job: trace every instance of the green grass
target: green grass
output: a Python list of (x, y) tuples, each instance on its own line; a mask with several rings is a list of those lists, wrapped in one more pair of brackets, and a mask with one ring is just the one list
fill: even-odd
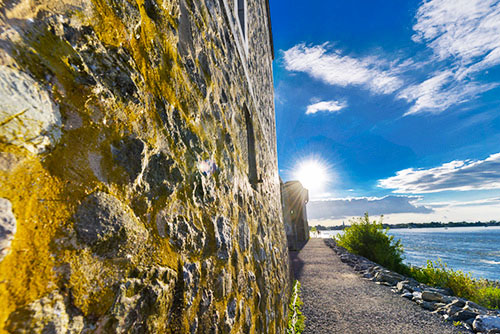
[(446, 288), (450, 288), (456, 296), (470, 300), (484, 307), (497, 309), (500, 308), (500, 289), (495, 284), (484, 279), (474, 279), (470, 273), (465, 273), (462, 271), (456, 271), (447, 267), (448, 266), (439, 259), (436, 262), (428, 261), (426, 267), (416, 267), (412, 266), (408, 267), (408, 271), (407, 275), (422, 283), (432, 286)]
[(289, 304), (288, 322), (288, 326), (286, 334), (300, 334), (304, 331), (305, 327), (305, 316), (302, 314), (301, 309), (303, 303), (300, 297), (300, 286), (301, 288), (300, 282), (296, 280), (293, 288), (290, 305)]
[(451, 289), (455, 295), (472, 301), (482, 306), (496, 309), (500, 308), (500, 289), (498, 285), (483, 279), (474, 279), (471, 274), (453, 270), (440, 260), (434, 262), (428, 261), (426, 266), (420, 267), (403, 265), (404, 251), (400, 240), (394, 240), (394, 236), (389, 236), (382, 226), (382, 217), (377, 221), (370, 222), (368, 212), (362, 217), (351, 221), (351, 226), (335, 237), (337, 244), (347, 249), (349, 252), (363, 256), (374, 262), (399, 273), (413, 278), (420, 282), (431, 286)]

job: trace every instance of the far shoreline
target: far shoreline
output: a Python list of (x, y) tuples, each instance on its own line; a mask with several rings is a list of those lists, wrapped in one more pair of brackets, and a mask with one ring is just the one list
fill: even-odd
[[(444, 223), (440, 222), (420, 223), (411, 223), (389, 224), (382, 224), (384, 229), (410, 229), (433, 228), (444, 228), (467, 227), (500, 227), (500, 222), (494, 221), (487, 222), (452, 222)], [(342, 230), (350, 227), (350, 225), (324, 226), (322, 225), (316, 225), (309, 228), (315, 227), (319, 231), (338, 230)]]

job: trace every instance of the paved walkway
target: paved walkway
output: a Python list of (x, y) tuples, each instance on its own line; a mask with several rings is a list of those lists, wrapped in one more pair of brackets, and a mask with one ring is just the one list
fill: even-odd
[(347, 334), (351, 333), (362, 334), (434, 334), (465, 333), (449, 323), (445, 323), (440, 317), (422, 309), (414, 303), (391, 292), (389, 287), (378, 285), (371, 281), (363, 279), (354, 272), (352, 268), (341, 262), (338, 256), (324, 243), (323, 239), (311, 239), (300, 252), (291, 252), (294, 274), (302, 285), (303, 312), (306, 317), (306, 329), (304, 334), (325, 334), (336, 333)]

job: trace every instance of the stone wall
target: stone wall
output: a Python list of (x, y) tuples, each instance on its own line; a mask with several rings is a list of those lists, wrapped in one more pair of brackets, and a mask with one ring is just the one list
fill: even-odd
[(289, 287), (287, 250), (280, 203), (275, 140), (272, 71), (272, 43), (268, 23), (268, 8), (265, 0), (247, 0), (247, 40), (243, 39), (232, 0), (119, 0), (4, 0), (0, 10), (0, 306), (0, 333), (284, 333)]

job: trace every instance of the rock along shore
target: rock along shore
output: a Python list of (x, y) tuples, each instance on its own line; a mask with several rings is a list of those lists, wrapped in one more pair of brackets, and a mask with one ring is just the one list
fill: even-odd
[(441, 315), (446, 321), (460, 322), (461, 326), (471, 332), (482, 334), (487, 334), (500, 333), (500, 311), (486, 308), (476, 304), (476, 303), (454, 296), (450, 289), (434, 288), (421, 283), (413, 279), (389, 270), (361, 256), (350, 253), (344, 248), (337, 245), (333, 239), (325, 239), (325, 243), (339, 255), (341, 261), (349, 265), (364, 278), (371, 280), (379, 284), (391, 286), (393, 292), (399, 294), (403, 297), (413, 301), (419, 305), (424, 309), (436, 314)]

